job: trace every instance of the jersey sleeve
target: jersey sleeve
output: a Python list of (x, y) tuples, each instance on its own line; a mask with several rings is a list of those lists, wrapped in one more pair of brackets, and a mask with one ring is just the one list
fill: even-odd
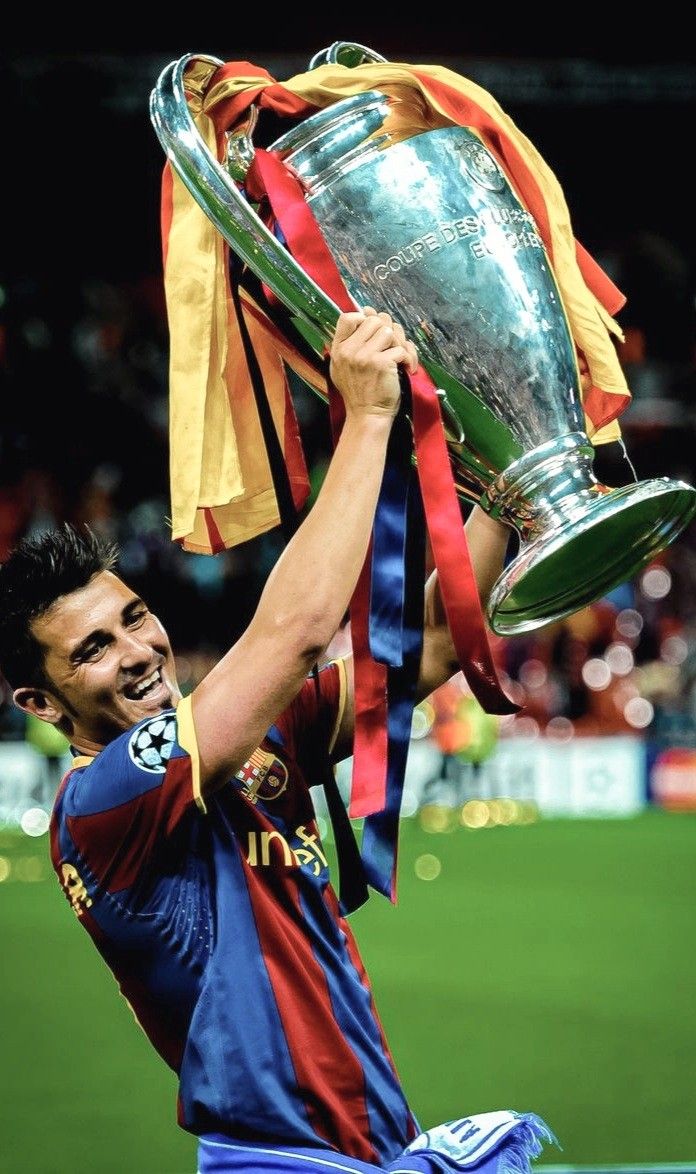
[(95, 877), (105, 882), (109, 891), (114, 892), (132, 885), (158, 847), (173, 837), (184, 819), (198, 808), (205, 810), (200, 794), (198, 764), (192, 737), (190, 699), (186, 698), (173, 710), (142, 722), (110, 743), (86, 766), (79, 764), (73, 772), (61, 802), (61, 822), (72, 843)]

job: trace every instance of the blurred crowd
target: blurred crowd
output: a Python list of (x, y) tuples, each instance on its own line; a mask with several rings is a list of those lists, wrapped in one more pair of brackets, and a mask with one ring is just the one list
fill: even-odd
[[(66, 520), (85, 524), (120, 543), (122, 573), (166, 622), (177, 654), (182, 684), (190, 688), (248, 623), (267, 575), (283, 545), (276, 532), (214, 557), (184, 553), (171, 541), (168, 517), (168, 335), (161, 276), (150, 273), (117, 282), (62, 275), (25, 278), (10, 282), (2, 292), (1, 372), (4, 409), (0, 427), (0, 561), (19, 538)], [(694, 524), (652, 564), (604, 599), (569, 618), (522, 637), (493, 640), (496, 656), (522, 711), (505, 729), (563, 738), (574, 735), (637, 732), (665, 745), (696, 746), (696, 528)], [(597, 451), (596, 473), (608, 485), (624, 484), (633, 477), (670, 476), (696, 485), (696, 367), (693, 264), (669, 240), (645, 231), (598, 258), (629, 298), (619, 318), (626, 335), (620, 354), (634, 398), (622, 418), (623, 444)], [(325, 404), (293, 377), (292, 387), (314, 487), (319, 485), (331, 445)], [(471, 706), (464, 680), (458, 678), (432, 703), (440, 738), (474, 739)], [(0, 740), (25, 737), (24, 718), (13, 709), (5, 690), (0, 711)]]

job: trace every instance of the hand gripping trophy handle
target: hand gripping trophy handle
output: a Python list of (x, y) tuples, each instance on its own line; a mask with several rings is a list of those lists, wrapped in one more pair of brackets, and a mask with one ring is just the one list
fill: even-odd
[[(518, 533), (520, 550), (493, 587), (486, 610), (493, 631), (507, 636), (528, 631), (578, 611), (639, 571), (680, 534), (696, 512), (696, 490), (684, 482), (661, 477), (614, 489), (599, 484), (592, 471), (593, 449), (585, 430), (576, 354), (561, 295), (535, 223), (479, 135), (465, 126), (434, 125), (416, 114), (411, 126), (386, 93), (372, 88), (336, 102), (298, 124), (270, 147), (299, 176), (315, 219), (353, 300), (389, 310), (416, 342), (422, 364), (438, 390), (455, 485), (461, 498), (475, 501)], [(194, 125), (184, 90), (185, 73), (193, 65), (213, 75), (221, 60), (189, 54), (165, 67), (151, 96), (151, 119), (173, 168), (231, 248), (289, 311), (293, 321), (320, 355), (332, 336), (339, 310), (267, 228), (238, 188), (254, 156), (253, 119), (228, 137), (228, 167), (219, 164)], [(363, 46), (339, 41), (309, 63), (354, 65), (385, 60)]]

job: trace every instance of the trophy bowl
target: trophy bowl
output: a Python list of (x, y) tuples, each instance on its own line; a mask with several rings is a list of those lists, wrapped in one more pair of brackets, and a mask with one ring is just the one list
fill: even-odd
[[(420, 362), (437, 388), (455, 487), (462, 501), (474, 501), (517, 533), (520, 549), (496, 582), (486, 607), (492, 631), (505, 636), (523, 633), (577, 612), (635, 574), (679, 536), (696, 512), (696, 490), (682, 481), (659, 477), (614, 489), (599, 483), (593, 472), (594, 450), (586, 432), (576, 351), (554, 272), (534, 220), (478, 132), (465, 126), (427, 126), (427, 118), (415, 117), (410, 127), (387, 94), (373, 88), (336, 102), (299, 123), (269, 147), (300, 180), (308, 204), (354, 303), (388, 310), (417, 345)], [(288, 320), (322, 354), (339, 312), (260, 219), (240, 189), (254, 156), (253, 119), (229, 138), (227, 165), (219, 164), (197, 131), (184, 95), (184, 75), (191, 62), (209, 62), (212, 74), (221, 61), (188, 55), (162, 72), (151, 98), (152, 122), (174, 169), (233, 250), (273, 292), (290, 314)], [(327, 61), (384, 61), (365, 47), (342, 42), (314, 58), (311, 67)]]

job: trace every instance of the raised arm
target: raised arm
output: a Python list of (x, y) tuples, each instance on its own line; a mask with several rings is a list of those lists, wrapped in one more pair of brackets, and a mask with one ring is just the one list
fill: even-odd
[(331, 351), (331, 376), (345, 403), (345, 423), (317, 500), (269, 576), (256, 612), (244, 634), (193, 692), (192, 709), (200, 760), (202, 793), (226, 781), (247, 759), (274, 720), (298, 692), (310, 669), (333, 637), (348, 606), (366, 554), (384, 467), (388, 437), (400, 398), (398, 364), (416, 369), (415, 350), (388, 315), (369, 310), (340, 316)]
[[(433, 572), (426, 584), (423, 651), (417, 696), (419, 701), (427, 696), (456, 673), (460, 668), (449, 631), (437, 577), (437, 572)], [(493, 519), (478, 506), (474, 506), (467, 520), (465, 528), (470, 555), (481, 602), (484, 608), (497, 578), (501, 573), (511, 532), (509, 527)]]

